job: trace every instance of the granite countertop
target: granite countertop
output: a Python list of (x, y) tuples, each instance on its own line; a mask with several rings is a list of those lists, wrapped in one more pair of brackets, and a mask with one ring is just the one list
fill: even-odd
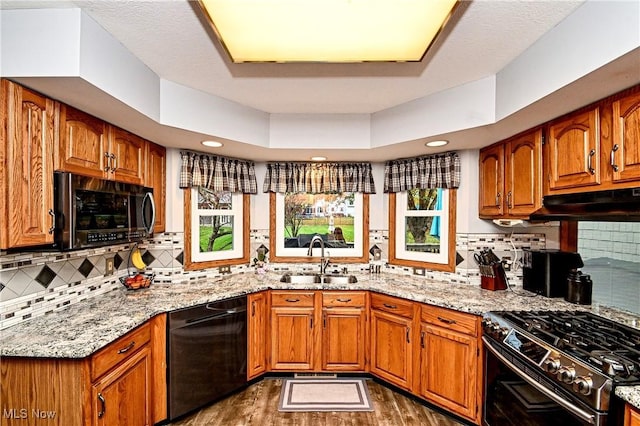
[[(155, 284), (147, 289), (132, 291), (122, 288), (71, 306), (67, 308), (8, 328), (0, 332), (0, 356), (47, 358), (84, 358), (92, 354), (156, 315), (179, 309), (269, 289), (350, 290), (368, 290), (468, 313), (479, 315), (489, 311), (508, 310), (576, 310), (589, 311), (640, 329), (640, 317), (606, 307), (574, 305), (561, 299), (552, 299), (536, 296), (521, 289), (513, 291), (488, 291), (476, 286), (446, 283), (409, 276), (392, 274), (368, 275), (357, 275), (358, 283), (339, 285), (314, 284), (304, 285), (283, 283), (279, 282), (280, 274), (270, 272), (263, 275), (247, 273), (209, 280), (194, 281), (182, 284)], [(640, 409), (640, 387), (616, 387), (616, 394)]]

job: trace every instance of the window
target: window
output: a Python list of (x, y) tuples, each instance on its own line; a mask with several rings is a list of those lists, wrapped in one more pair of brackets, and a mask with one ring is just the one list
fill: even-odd
[(389, 194), (389, 232), (390, 236), (389, 247), (389, 263), (400, 265), (426, 268), (445, 271), (455, 271), (455, 225), (456, 193), (455, 189), (414, 189)]
[(271, 260), (277, 262), (309, 262), (307, 254), (310, 241), (316, 233), (321, 236), (325, 244), (325, 256), (328, 250), (330, 259), (348, 262), (366, 262), (368, 258), (365, 249), (368, 244), (368, 220), (369, 198), (367, 194), (357, 193), (334, 193), (320, 194), (298, 193), (271, 193), (270, 206), (272, 212), (270, 230)]
[(249, 224), (248, 211), (249, 195), (222, 191), (218, 192), (199, 187), (193, 187), (185, 191), (185, 269), (195, 269), (234, 264), (247, 263), (249, 259)]

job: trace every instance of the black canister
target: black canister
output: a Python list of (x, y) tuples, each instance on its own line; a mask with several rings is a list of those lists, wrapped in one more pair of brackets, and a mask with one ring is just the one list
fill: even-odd
[(590, 275), (584, 275), (579, 272), (571, 272), (567, 279), (567, 293), (565, 297), (566, 301), (577, 304), (588, 305), (592, 303), (592, 290), (593, 284)]

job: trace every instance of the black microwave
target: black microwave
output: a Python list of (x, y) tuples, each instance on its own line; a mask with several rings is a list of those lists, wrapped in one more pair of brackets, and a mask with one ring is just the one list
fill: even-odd
[(139, 241), (152, 235), (155, 218), (155, 206), (152, 188), (77, 175), (64, 172), (54, 172), (54, 210), (55, 216), (54, 239), (54, 247), (61, 250), (70, 250)]

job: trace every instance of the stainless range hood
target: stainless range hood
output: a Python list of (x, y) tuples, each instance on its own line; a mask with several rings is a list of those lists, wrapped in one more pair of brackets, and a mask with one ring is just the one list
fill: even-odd
[(545, 196), (543, 200), (543, 207), (529, 216), (531, 221), (567, 220), (572, 221), (640, 221), (640, 188), (621, 189), (581, 193)]

